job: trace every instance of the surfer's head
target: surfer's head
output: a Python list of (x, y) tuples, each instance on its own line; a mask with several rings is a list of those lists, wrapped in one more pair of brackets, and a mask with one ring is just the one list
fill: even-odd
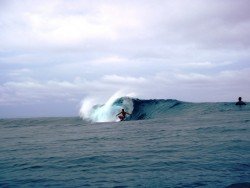
[(237, 99), (240, 101), (243, 99), (240, 97)]
[(124, 109), (121, 110), (124, 111)]

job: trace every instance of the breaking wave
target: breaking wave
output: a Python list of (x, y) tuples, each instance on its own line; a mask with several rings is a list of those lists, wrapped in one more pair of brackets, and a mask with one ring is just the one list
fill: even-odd
[(86, 99), (83, 103), (80, 111), (80, 115), (83, 119), (92, 121), (93, 122), (106, 122), (119, 121), (116, 115), (120, 112), (122, 108), (127, 112), (131, 113), (131, 115), (127, 116), (125, 120), (138, 120), (160, 118), (165, 118), (169, 116), (179, 116), (177, 117), (186, 116), (194, 116), (213, 113), (217, 113), (226, 111), (245, 110), (250, 111), (249, 105), (241, 107), (235, 105), (235, 103), (229, 102), (207, 103), (195, 103), (179, 101), (174, 99), (150, 99), (146, 100), (142, 99), (127, 97), (121, 97), (114, 95), (104, 104), (95, 104), (94, 100)]

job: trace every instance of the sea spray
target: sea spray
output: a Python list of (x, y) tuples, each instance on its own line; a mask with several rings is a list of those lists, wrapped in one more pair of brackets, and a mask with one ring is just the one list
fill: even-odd
[(82, 102), (81, 107), (79, 113), (80, 117), (82, 117), (82, 118), (87, 120), (90, 119), (92, 109), (95, 104), (95, 101), (97, 101), (92, 98), (85, 98)]

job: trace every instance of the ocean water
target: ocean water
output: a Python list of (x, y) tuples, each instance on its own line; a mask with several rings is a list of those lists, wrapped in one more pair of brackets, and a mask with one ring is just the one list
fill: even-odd
[[(125, 109), (132, 110), (132, 115), (122, 122), (101, 122), (101, 117), (105, 119), (110, 115), (110, 111), (99, 109), (104, 105), (92, 107), (92, 111), (88, 113), (88, 120), (79, 117), (57, 118), (32, 118), (10, 119), (0, 119), (0, 187), (225, 187), (229, 186), (236, 187), (249, 186), (250, 178), (250, 105), (240, 107), (230, 103), (187, 103), (175, 100), (146, 100), (132, 99), (133, 107), (124, 105)], [(109, 108), (112, 112), (113, 107), (124, 103), (125, 97), (112, 102)], [(101, 116), (96, 115), (97, 109)], [(92, 117), (92, 122), (89, 121)]]

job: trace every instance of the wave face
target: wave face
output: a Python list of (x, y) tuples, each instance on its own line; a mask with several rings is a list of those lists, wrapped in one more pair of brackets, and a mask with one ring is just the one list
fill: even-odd
[(222, 103), (223, 102), (217, 103), (198, 103), (184, 102), (172, 99), (153, 99), (145, 100), (127, 97), (122, 97), (118, 98), (114, 98), (110, 100), (106, 103), (102, 105), (95, 105), (91, 107), (88, 114), (84, 114), (81, 116), (85, 119), (88, 119), (94, 122), (103, 122), (118, 121), (118, 118), (116, 116), (124, 107), (125, 111), (131, 113), (131, 115), (127, 116), (125, 120), (140, 120), (147, 119), (162, 118), (170, 116), (194, 116), (206, 114), (223, 112), (227, 111), (242, 110), (250, 110), (249, 105), (244, 106), (240, 107), (235, 105), (235, 103), (226, 102)]

